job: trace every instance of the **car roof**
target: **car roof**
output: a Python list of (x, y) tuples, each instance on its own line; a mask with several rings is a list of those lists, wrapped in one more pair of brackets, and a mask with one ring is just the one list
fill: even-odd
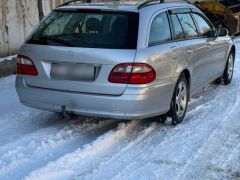
[(143, 2), (133, 1), (129, 1), (123, 2), (119, 1), (117, 2), (91, 3), (78, 3), (63, 5), (57, 8), (59, 10), (79, 9), (95, 9), (110, 10), (123, 11), (138, 12), (140, 7), (143, 8), (151, 6), (158, 6), (159, 9), (162, 9), (174, 7), (180, 7), (185, 8), (196, 7), (186, 2), (172, 2), (160, 3), (160, 1), (153, 1), (143, 5)]

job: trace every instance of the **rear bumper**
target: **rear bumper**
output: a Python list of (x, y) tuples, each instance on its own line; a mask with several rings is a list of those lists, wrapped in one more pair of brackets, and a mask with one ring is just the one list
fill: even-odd
[(53, 90), (40, 88), (31, 87), (27, 86), (23, 78), (17, 76), (16, 83), (16, 89), (20, 99), (21, 103), (27, 106), (32, 107), (39, 109), (56, 112), (61, 112), (61, 108), (64, 104), (66, 107), (66, 111), (74, 114), (90, 116), (99, 117), (111, 118), (118, 119), (142, 119), (159, 115), (166, 113), (170, 107), (170, 103), (174, 87), (173, 83), (161, 85), (153, 88), (145, 94), (124, 94), (120, 96), (97, 95), (91, 94), (86, 94), (64, 91)]

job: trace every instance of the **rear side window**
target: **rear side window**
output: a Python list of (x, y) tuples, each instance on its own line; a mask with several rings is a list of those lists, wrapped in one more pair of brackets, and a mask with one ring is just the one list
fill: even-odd
[(184, 13), (186, 14), (179, 14), (177, 15), (180, 22), (183, 28), (186, 38), (191, 38), (196, 37), (198, 36), (198, 32), (196, 27), (190, 14), (188, 13)]
[(198, 26), (200, 35), (206, 37), (212, 36), (212, 28), (208, 22), (201, 16), (199, 14), (193, 13), (193, 15), (192, 13), (193, 17), (195, 20)]
[(124, 49), (136, 49), (137, 43), (138, 29), (138, 25), (139, 17), (138, 13), (130, 12), (114, 12), (106, 11), (108, 12), (100, 11), (88, 12), (87, 10), (67, 11), (62, 10), (62, 11), (57, 10), (51, 13), (40, 25), (28, 43), (37, 44), (59, 46), (79, 47), (94, 48)]
[(166, 13), (165, 12), (157, 15), (153, 20), (150, 28), (149, 41), (149, 45), (152, 45), (160, 43), (171, 40), (171, 33), (168, 18)]
[(185, 37), (183, 30), (177, 16), (174, 14), (173, 14), (170, 16), (171, 18), (173, 29), (174, 39), (184, 39)]

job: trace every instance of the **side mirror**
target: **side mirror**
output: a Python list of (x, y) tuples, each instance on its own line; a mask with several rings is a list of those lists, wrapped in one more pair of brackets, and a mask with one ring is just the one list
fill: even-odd
[(229, 33), (228, 29), (224, 28), (221, 28), (217, 29), (217, 36), (221, 37), (229, 35)]

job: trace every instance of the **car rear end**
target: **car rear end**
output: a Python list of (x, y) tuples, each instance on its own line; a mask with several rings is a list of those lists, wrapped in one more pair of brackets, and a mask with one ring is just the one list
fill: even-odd
[[(20, 50), (17, 60), (17, 73), (16, 88), (21, 101), (24, 105), (50, 111), (59, 112), (64, 109), (68, 112), (77, 114), (101, 117), (121, 118), (125, 119), (149, 117), (159, 113), (155, 106), (157, 102), (155, 96), (157, 92), (146, 93), (146, 85), (152, 82), (156, 77), (155, 70), (150, 66), (144, 63), (135, 63), (135, 56), (137, 52), (137, 46), (139, 19), (139, 15), (137, 10), (131, 11), (124, 9), (94, 6), (72, 6), (58, 8), (42, 21)], [(127, 90), (128, 84), (133, 84), (136, 89)]]

